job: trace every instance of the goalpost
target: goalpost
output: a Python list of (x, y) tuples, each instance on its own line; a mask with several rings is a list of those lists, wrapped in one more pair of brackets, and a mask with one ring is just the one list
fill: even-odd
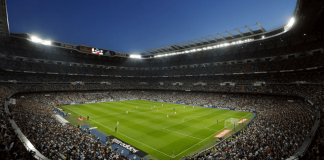
[(233, 129), (234, 128), (234, 124), (235, 125), (236, 128), (237, 124), (235, 124), (235, 123), (239, 121), (239, 119), (235, 118), (230, 118), (226, 120), (224, 126), (224, 128), (231, 129)]

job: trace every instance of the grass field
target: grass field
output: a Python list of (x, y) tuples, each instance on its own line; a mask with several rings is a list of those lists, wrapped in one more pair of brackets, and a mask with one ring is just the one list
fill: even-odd
[[(127, 101), (120, 101), (97, 103), (64, 106), (60, 107), (73, 115), (67, 118), (71, 124), (89, 123), (93, 127), (98, 127), (98, 130), (114, 136), (148, 153), (154, 159), (159, 159), (163, 160), (172, 159), (180, 159), (184, 156), (193, 154), (206, 149), (216, 144), (217, 138), (213, 138), (216, 134), (224, 130), (225, 119), (234, 118), (240, 119), (244, 118), (249, 120), (235, 127), (237, 130), (251, 120), (254, 115), (254, 113), (199, 107), (187, 106), (176, 104), (158, 102), (142, 100), (131, 100)], [(83, 117), (90, 116), (90, 122), (80, 122), (76, 120), (81, 114)], [(118, 132), (115, 132), (116, 122), (119, 121)], [(175, 107), (176, 115), (173, 115)], [(225, 136), (231, 135), (234, 131)], [(174, 150), (174, 155), (171, 154)]]

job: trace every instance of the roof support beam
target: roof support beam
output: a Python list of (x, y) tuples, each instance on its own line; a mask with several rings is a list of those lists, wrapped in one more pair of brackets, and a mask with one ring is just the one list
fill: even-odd
[(204, 39), (206, 42), (211, 43), (209, 40), (203, 37), (201, 38)]
[(248, 30), (249, 30), (249, 32), (253, 35), (254, 34), (252, 30), (247, 26), (244, 27)]
[(197, 44), (189, 40), (188, 42), (192, 43), (193, 45), (197, 46)]
[(189, 48), (190, 46), (191, 45), (185, 42), (181, 42), (184, 44), (188, 46)]
[(177, 45), (183, 48), (184, 48), (186, 47), (180, 44), (181, 43), (176, 43)]
[(224, 40), (226, 40), (226, 38), (220, 34), (218, 33), (216, 34)]
[(230, 37), (234, 38), (234, 37), (230, 32), (226, 31), (226, 32)]
[(154, 49), (149, 49), (153, 52), (158, 52), (158, 50)]
[(159, 47), (163, 50), (168, 51), (168, 49), (164, 47)]
[(216, 41), (217, 41), (217, 39), (211, 35), (208, 36), (210, 37)]
[(174, 46), (175, 48), (180, 49), (181, 49), (179, 46), (175, 45)]
[(266, 30), (258, 23), (256, 23), (258, 26), (262, 31), (262, 32), (266, 32)]
[(157, 48), (154, 48), (159, 52), (161, 52), (161, 49)]
[(242, 32), (237, 29), (234, 29), (243, 37), (244, 36)]
[(145, 51), (143, 52), (150, 53), (152, 52), (148, 50), (144, 50)]
[(172, 47), (168, 46), (166, 46), (168, 50), (169, 49), (174, 50)]
[(203, 42), (197, 39), (194, 39), (197, 41), (201, 44), (203, 44)]

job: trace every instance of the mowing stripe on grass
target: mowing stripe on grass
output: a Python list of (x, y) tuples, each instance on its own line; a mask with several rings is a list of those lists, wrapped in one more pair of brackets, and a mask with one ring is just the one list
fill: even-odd
[[(172, 158), (174, 157), (170, 156), (169, 155), (158, 150), (149, 146), (138, 141), (125, 135), (121, 133), (118, 133), (134, 141), (143, 145), (156, 151), (167, 156), (171, 158)], [(104, 127), (110, 130), (114, 131), (114, 130), (104, 125), (93, 120), (90, 121), (92, 121), (98, 124), (99, 124)], [(80, 115), (85, 116), (81, 114), (80, 114), (77, 112), (73, 110), (69, 109), (71, 111)]]
[[(213, 145), (212, 141), (215, 134), (224, 130), (224, 121), (230, 117), (243, 119), (245, 117), (250, 115), (250, 113), (218, 109), (214, 109), (202, 107), (195, 107), (195, 110), (188, 105), (184, 108), (182, 104), (176, 104), (164, 103), (163, 108), (161, 105), (162, 102), (157, 102), (138, 100), (129, 100), (131, 101), (111, 102), (71, 106), (63, 107), (69, 110), (76, 114), (85, 117), (82, 114), (90, 116), (90, 122), (93, 122), (93, 125), (98, 128), (103, 127), (104, 131), (114, 135), (118, 138), (125, 141), (146, 152), (160, 159), (179, 159), (186, 154), (193, 153), (194, 150), (201, 150), (208, 146)], [(114, 133), (116, 125), (116, 120), (124, 125), (117, 127), (121, 132)], [(174, 112), (174, 108), (179, 114), (172, 116)], [(219, 124), (216, 125), (216, 119), (219, 119)], [(127, 110), (129, 114), (125, 114)], [(172, 151), (176, 154), (171, 154)], [(166, 118), (168, 114), (170, 117)]]

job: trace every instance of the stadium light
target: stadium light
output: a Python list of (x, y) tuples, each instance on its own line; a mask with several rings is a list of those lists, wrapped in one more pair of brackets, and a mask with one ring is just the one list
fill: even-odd
[(285, 32), (291, 29), (291, 28), (294, 24), (295, 22), (295, 18), (293, 17), (289, 20), (288, 24), (284, 27), (284, 30)]
[[(175, 52), (167, 53), (159, 55), (153, 56), (157, 58), (158, 57), (172, 56), (175, 55), (191, 53), (205, 50), (210, 50), (210, 49), (226, 47), (233, 45), (244, 43), (247, 43), (255, 40), (252, 38), (248, 39), (247, 39), (235, 41), (227, 43), (224, 43), (212, 46), (204, 47), (195, 49), (187, 50), (179, 52)], [(132, 57), (130, 58), (135, 58), (133, 57)]]
[(141, 55), (130, 55), (130, 58), (134, 58), (141, 59)]
[(43, 40), (35, 36), (31, 36), (30, 40), (33, 42), (38, 43), (40, 43), (46, 45), (50, 45), (53, 43), (51, 41), (47, 40)]
[(51, 41), (47, 40), (43, 40), (43, 44), (46, 45), (51, 45), (52, 44)]
[(37, 37), (33, 36), (31, 37), (31, 41), (38, 43), (41, 42), (41, 39)]

